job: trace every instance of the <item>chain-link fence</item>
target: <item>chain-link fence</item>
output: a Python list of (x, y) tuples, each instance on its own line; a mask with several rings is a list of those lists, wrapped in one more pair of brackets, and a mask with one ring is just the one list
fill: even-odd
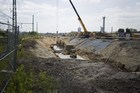
[[(13, 18), (11, 17), (7, 14), (7, 11), (8, 10), (0, 8), (3, 10), (0, 10), (0, 92), (3, 93), (5, 88), (7, 85), (10, 79), (10, 78), (14, 72), (16, 68), (16, 63), (17, 51), (18, 39), (18, 35), (19, 29), (17, 27), (13, 26)], [(5, 3), (0, 0), (0, 4)], [(7, 5), (8, 4), (4, 5), (7, 6)], [(12, 17), (12, 12), (11, 15)]]

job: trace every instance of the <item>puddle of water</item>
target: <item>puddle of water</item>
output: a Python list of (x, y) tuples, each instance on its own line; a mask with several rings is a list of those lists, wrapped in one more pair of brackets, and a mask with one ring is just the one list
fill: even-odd
[[(73, 59), (75, 58), (71, 58), (70, 55), (64, 55), (61, 53), (56, 53), (56, 55), (60, 57), (62, 59)], [(74, 59), (87, 60), (81, 57), (81, 56), (77, 55), (77, 58)]]
[[(65, 55), (61, 53), (55, 53), (56, 55), (62, 59), (73, 59), (75, 58), (71, 58), (70, 55)], [(61, 49), (57, 46), (53, 46), (54, 51), (61, 51), (63, 49)], [(77, 55), (77, 58), (74, 59), (87, 60), (81, 57), (81, 56)]]
[(53, 46), (53, 49), (57, 51), (63, 50), (61, 49), (57, 46)]

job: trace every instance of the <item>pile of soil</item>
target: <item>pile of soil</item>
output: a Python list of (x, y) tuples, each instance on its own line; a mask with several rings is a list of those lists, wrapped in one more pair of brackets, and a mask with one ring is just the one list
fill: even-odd
[(33, 52), (31, 53), (33, 54), (37, 57), (42, 58), (49, 58), (56, 57), (56, 55), (55, 55), (50, 47), (51, 44), (55, 44), (55, 38), (51, 37), (46, 37), (42, 39), (38, 39), (35, 41), (36, 43), (34, 46), (34, 48), (30, 48), (29, 51)]

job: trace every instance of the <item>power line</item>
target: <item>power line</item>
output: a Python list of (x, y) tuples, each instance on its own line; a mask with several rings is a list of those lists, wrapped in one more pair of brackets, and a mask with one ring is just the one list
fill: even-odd
[[(9, 16), (9, 15), (12, 15), (11, 10), (7, 10), (8, 8), (12, 9), (10, 7), (7, 6), (11, 5), (11, 0), (9, 1), (9, 0), (2, 0), (0, 1), (1, 9), (0, 9), (0, 17), (3, 20), (9, 21), (9, 19), (11, 19), (11, 22), (13, 18), (12, 18), (12, 16)], [(7, 12), (7, 13), (4, 12)], [(9, 13), (8, 12), (9, 11)], [(8, 15), (8, 14), (10, 14)], [(5, 10), (6, 9), (6, 10)], [(7, 14), (8, 13), (8, 14)]]
[(0, 24), (12, 26), (12, 25), (8, 23), (0, 22)]
[(21, 29), (23, 24), (26, 25), (32, 25), (32, 31), (34, 31), (34, 24), (35, 26), (34, 18), (35, 20), (34, 15), (32, 15), (32, 22), (29, 23), (17, 23), (20, 24), (21, 27)]
[(4, 18), (5, 16), (11, 19), (14, 19), (8, 15), (1, 10), (0, 11), (0, 12), (3, 16)]

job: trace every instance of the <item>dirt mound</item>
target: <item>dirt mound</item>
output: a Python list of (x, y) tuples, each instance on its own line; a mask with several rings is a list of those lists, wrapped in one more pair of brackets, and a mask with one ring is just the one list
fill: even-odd
[(140, 52), (140, 41), (115, 41), (113, 42), (107, 47), (100, 52), (101, 54), (102, 56), (103, 54), (103, 58), (108, 59), (115, 64), (119, 66), (129, 70), (132, 71), (140, 71), (140, 54), (139, 56)]
[(23, 48), (27, 50), (30, 48), (34, 49), (36, 44), (38, 43), (34, 40), (30, 40), (26, 41), (27, 40), (21, 42), (25, 42), (23, 44)]
[(43, 58), (49, 58), (56, 57), (56, 55), (55, 55), (50, 47), (50, 45), (54, 43), (55, 41), (51, 38), (46, 38), (42, 39), (39, 39), (35, 40), (36, 44), (35, 43), (34, 48), (30, 48), (29, 51), (31, 51), (36, 57)]

